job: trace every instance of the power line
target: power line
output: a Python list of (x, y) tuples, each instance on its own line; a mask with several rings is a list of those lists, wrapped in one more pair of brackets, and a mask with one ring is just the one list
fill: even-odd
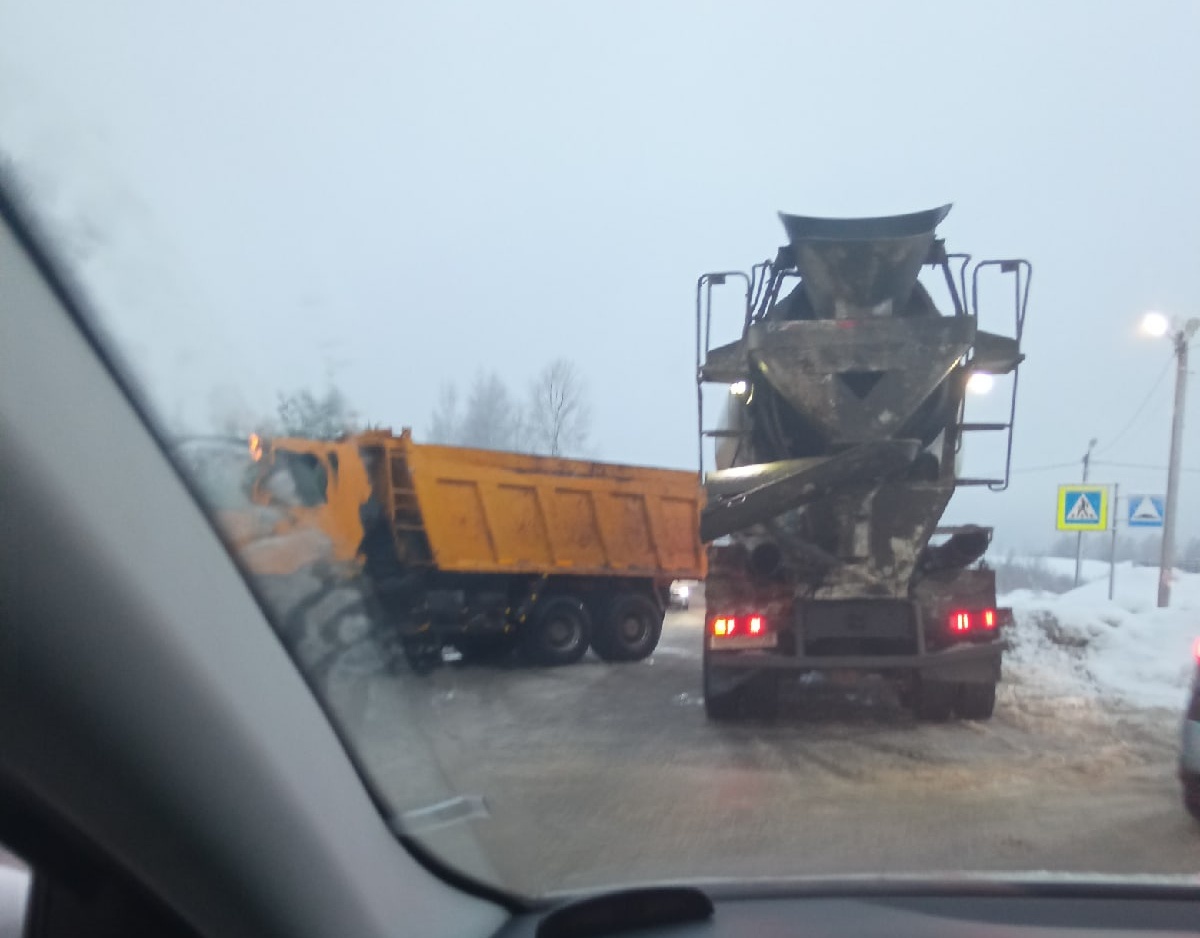
[[(1051, 471), (1068, 468), (1073, 468), (1079, 465), (1079, 459), (1066, 462), (1056, 463), (1025, 467), (1018, 467), (1011, 470), (1012, 475)], [(1165, 472), (1167, 467), (1144, 464), (1105, 461), (1092, 459), (1092, 464), (1098, 466), (1105, 466), (1115, 468), (1134, 469)], [(1200, 467), (1182, 467), (1181, 471), (1191, 473), (1200, 473)]]
[[(1094, 464), (1118, 468), (1149, 470), (1166, 472), (1168, 467), (1142, 464), (1103, 461), (1095, 459)], [(1185, 472), (1194, 473), (1200, 472), (1200, 467), (1181, 467), (1181, 471)]]
[(1162, 380), (1167, 373), (1174, 359), (1173, 354), (1165, 360), (1162, 368), (1152, 384), (1149, 390), (1129, 420), (1115, 436), (1108, 440), (1104, 446), (1097, 451), (1097, 456), (1109, 450), (1118, 443), (1129, 430), (1133, 427), (1145, 408), (1149, 403)]
[(1057, 463), (1026, 467), (1021, 467), (1012, 469), (1010, 474), (1014, 475), (1040, 472), (1075, 467), (1079, 465), (1080, 460), (1073, 460), (1068, 462)]

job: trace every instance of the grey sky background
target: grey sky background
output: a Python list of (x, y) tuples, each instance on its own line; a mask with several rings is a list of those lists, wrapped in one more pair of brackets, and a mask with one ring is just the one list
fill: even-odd
[[(1200, 3), (1099, 3), (299, 3), (0, 1), (0, 144), (72, 233), (72, 249), (111, 326), (171, 418), (196, 425), (220, 402), (268, 412), (277, 390), (336, 382), (370, 421), (425, 430), (441, 383), (493, 369), (515, 387), (556, 355), (575, 360), (591, 389), (596, 457), (685, 468), (694, 466), (693, 286), (702, 271), (747, 266), (772, 254), (784, 236), (775, 213), (878, 215), (956, 203), (940, 231), (952, 249), (992, 257), (1026, 256), (1035, 264), (1013, 463), (1018, 469), (1073, 462), (1070, 468), (1016, 474), (1009, 493), (956, 495), (949, 520), (995, 523), (1000, 545), (1037, 548), (1052, 538), (1055, 485), (1078, 478), (1078, 461), (1093, 436), (1100, 461), (1166, 467), (1171, 384), (1169, 343), (1139, 338), (1135, 323), (1144, 309), (1200, 317)], [(1092, 478), (1148, 493), (1165, 490), (1165, 471), (1096, 466)], [(1200, 535), (1200, 471), (1183, 474), (1182, 533)], [(1200, 469), (1200, 381), (1193, 377), (1183, 463)]]

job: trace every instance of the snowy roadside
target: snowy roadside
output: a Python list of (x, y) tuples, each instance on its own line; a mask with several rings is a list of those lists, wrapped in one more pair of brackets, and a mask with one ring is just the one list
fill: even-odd
[(1040, 696), (1068, 698), (1080, 704), (1113, 702), (1140, 708), (1166, 708), (1182, 711), (1195, 665), (1193, 646), (1200, 633), (1200, 575), (1179, 572), (1173, 586), (1171, 609), (1156, 609), (1157, 569), (1123, 563), (1117, 565), (1115, 599), (1107, 600), (1107, 574), (1062, 594), (1018, 589), (1002, 596), (999, 602), (1014, 609), (1014, 624), (1009, 634), (1010, 648), (1005, 657), (1006, 678)]

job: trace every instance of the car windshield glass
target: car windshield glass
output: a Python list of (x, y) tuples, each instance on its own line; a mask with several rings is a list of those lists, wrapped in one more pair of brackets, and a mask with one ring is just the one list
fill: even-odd
[(0, 7), (0, 184), (78, 291), (93, 327), (264, 605), (264, 610), (398, 829), (462, 873), (528, 896), (635, 882), (818, 876), (999, 874), (1164, 875), (1200, 873), (1200, 702), (1192, 699), (1200, 632), (1200, 420), (1186, 360), (1200, 321), (1200, 106), (1200, 6), (1183, 0), (1133, 8), (1079, 1), (1000, 8), (935, 3), (436, 3), (74, 4), (45, 0)]

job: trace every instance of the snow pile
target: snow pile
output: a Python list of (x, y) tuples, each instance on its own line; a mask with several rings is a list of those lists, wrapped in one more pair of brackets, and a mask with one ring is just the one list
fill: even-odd
[(1055, 695), (1114, 699), (1139, 707), (1183, 708), (1195, 665), (1192, 645), (1200, 635), (1200, 575), (1176, 572), (1170, 609), (1156, 609), (1158, 569), (1125, 563), (1117, 564), (1115, 599), (1109, 602), (1107, 575), (1060, 595), (1018, 589), (1001, 597), (1000, 603), (1014, 608), (1014, 624), (1009, 634), (1010, 648), (1005, 657), (1006, 676), (1021, 685)]
[[(1026, 560), (1046, 569), (1057, 575), (1073, 577), (1075, 566), (1074, 558), (1050, 557), (1040, 557), (1031, 561)], [(1109, 570), (1109, 565), (1107, 561), (1088, 559), (1082, 559), (1081, 564), (1081, 580), (1085, 582), (1103, 578), (1106, 584)]]

